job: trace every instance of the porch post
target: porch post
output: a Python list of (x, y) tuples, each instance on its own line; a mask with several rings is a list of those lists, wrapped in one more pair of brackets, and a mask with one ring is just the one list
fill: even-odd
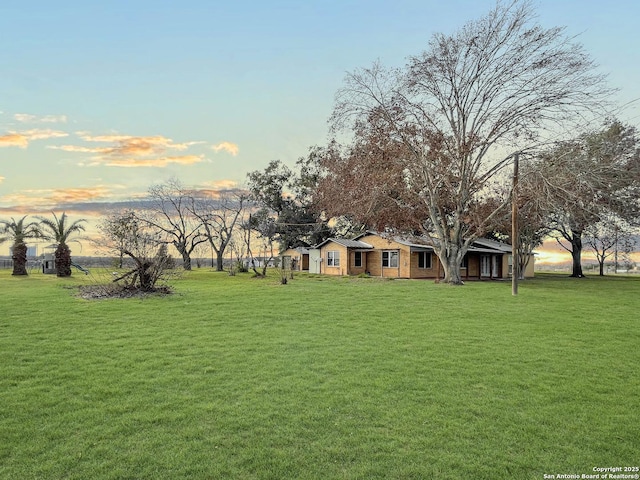
[(512, 197), (512, 232), (511, 236), (512, 250), (512, 296), (518, 296), (518, 278), (519, 274), (518, 257), (518, 248), (519, 236), (518, 225), (517, 186), (518, 188), (519, 153), (515, 153), (514, 158)]

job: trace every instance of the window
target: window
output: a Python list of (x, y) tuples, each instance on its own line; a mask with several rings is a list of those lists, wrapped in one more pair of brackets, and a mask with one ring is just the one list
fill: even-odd
[(328, 251), (327, 254), (327, 266), (330, 267), (339, 267), (340, 265), (340, 252), (338, 251)]
[(468, 268), (468, 258), (466, 254), (463, 258), (461, 266), (461, 268)]
[(354, 267), (362, 267), (362, 252), (357, 251), (355, 252), (354, 253)]
[(382, 251), (382, 267), (396, 268), (398, 267), (399, 251)]
[(429, 252), (418, 252), (418, 268), (423, 269), (431, 269), (432, 267), (432, 260), (431, 253)]

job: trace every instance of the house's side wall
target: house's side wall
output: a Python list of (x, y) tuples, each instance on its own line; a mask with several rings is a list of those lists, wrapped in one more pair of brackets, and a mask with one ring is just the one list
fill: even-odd
[(505, 279), (511, 278), (510, 270), (509, 267), (511, 260), (512, 257), (510, 253), (506, 253), (503, 255), (502, 264), (502, 277)]
[(436, 278), (438, 274), (438, 264), (439, 260), (436, 254), (431, 252), (426, 252), (427, 255), (431, 255), (431, 268), (426, 269), (422, 268), (419, 268), (419, 254), (415, 252), (411, 254), (411, 265), (410, 278)]
[(534, 277), (535, 265), (535, 257), (534, 255), (530, 255), (530, 259), (528, 264), (526, 268), (525, 269), (525, 278), (530, 278)]
[(379, 277), (382, 276), (381, 259), (381, 250), (375, 250), (367, 252), (366, 257), (366, 263), (367, 267), (366, 272), (373, 276)]
[[(374, 251), (368, 252), (366, 256), (367, 260), (366, 269), (372, 276), (379, 276), (393, 278), (437, 278), (439, 271), (443, 271), (439, 264), (439, 260), (436, 254), (431, 252), (431, 268), (427, 269), (418, 268), (418, 252), (411, 252), (410, 247), (377, 235), (368, 235), (358, 239), (373, 246)], [(397, 250), (399, 253), (399, 263), (398, 267), (382, 267), (382, 250)]]
[[(411, 278), (411, 265), (410, 248), (392, 240), (386, 239), (377, 235), (367, 235), (358, 239), (373, 246), (374, 251), (367, 252), (366, 259), (366, 271), (373, 276), (393, 278)], [(384, 250), (399, 251), (398, 267), (382, 267), (382, 253)]]
[[(330, 240), (330, 242), (321, 247), (321, 273), (329, 275), (348, 275), (348, 252), (347, 248)], [(340, 258), (340, 265), (336, 267), (328, 265), (328, 251), (338, 251)]]
[(361, 252), (361, 266), (357, 267), (355, 264), (356, 251), (350, 250), (349, 253), (349, 262), (348, 275), (358, 275), (366, 273), (368, 271), (367, 262), (368, 252)]
[[(503, 257), (502, 268), (502, 278), (510, 278), (511, 276), (509, 272), (509, 265), (511, 260), (511, 254), (505, 253)], [(531, 258), (525, 270), (524, 278), (533, 278), (535, 269), (535, 256), (531, 254)]]

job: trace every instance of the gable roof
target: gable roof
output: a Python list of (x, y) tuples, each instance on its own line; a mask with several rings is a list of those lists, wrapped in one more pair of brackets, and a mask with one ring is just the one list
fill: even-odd
[(367, 231), (361, 234), (360, 234), (353, 239), (357, 240), (368, 235), (374, 235), (410, 247), (411, 251), (434, 251), (431, 239), (425, 236), (392, 236), (373, 231)]
[(426, 237), (404, 237), (395, 236), (389, 238), (396, 242), (409, 247), (411, 251), (434, 251), (433, 246), (431, 240)]
[(297, 252), (301, 254), (309, 254), (309, 249), (306, 247), (305, 247), (299, 246), (301, 247), (290, 248), (286, 250), (292, 250)]
[(511, 253), (512, 249), (511, 245), (505, 243), (490, 239), (484, 238), (477, 238), (473, 243), (469, 251), (486, 251), (490, 253), (495, 253), (496, 251), (500, 253)]
[(353, 240), (337, 238), (330, 238), (315, 246), (315, 248), (320, 248), (329, 242), (333, 242), (343, 246), (347, 248), (366, 249), (371, 249), (374, 247), (371, 245), (357, 240)]

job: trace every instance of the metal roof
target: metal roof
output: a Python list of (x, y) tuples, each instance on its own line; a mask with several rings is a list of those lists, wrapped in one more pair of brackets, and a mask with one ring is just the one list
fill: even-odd
[(375, 235), (406, 246), (410, 247), (412, 251), (434, 251), (431, 239), (425, 236), (388, 236), (382, 233), (371, 231), (367, 231), (355, 237), (356, 240), (367, 235)]
[(476, 245), (494, 250), (497, 250), (503, 253), (511, 253), (512, 249), (511, 245), (505, 243), (490, 239), (484, 238), (477, 238), (473, 243), (472, 247)]
[(353, 240), (337, 238), (330, 238), (315, 246), (315, 248), (319, 248), (329, 242), (333, 242), (348, 248), (367, 249), (371, 249), (374, 247), (371, 245), (357, 240)]

